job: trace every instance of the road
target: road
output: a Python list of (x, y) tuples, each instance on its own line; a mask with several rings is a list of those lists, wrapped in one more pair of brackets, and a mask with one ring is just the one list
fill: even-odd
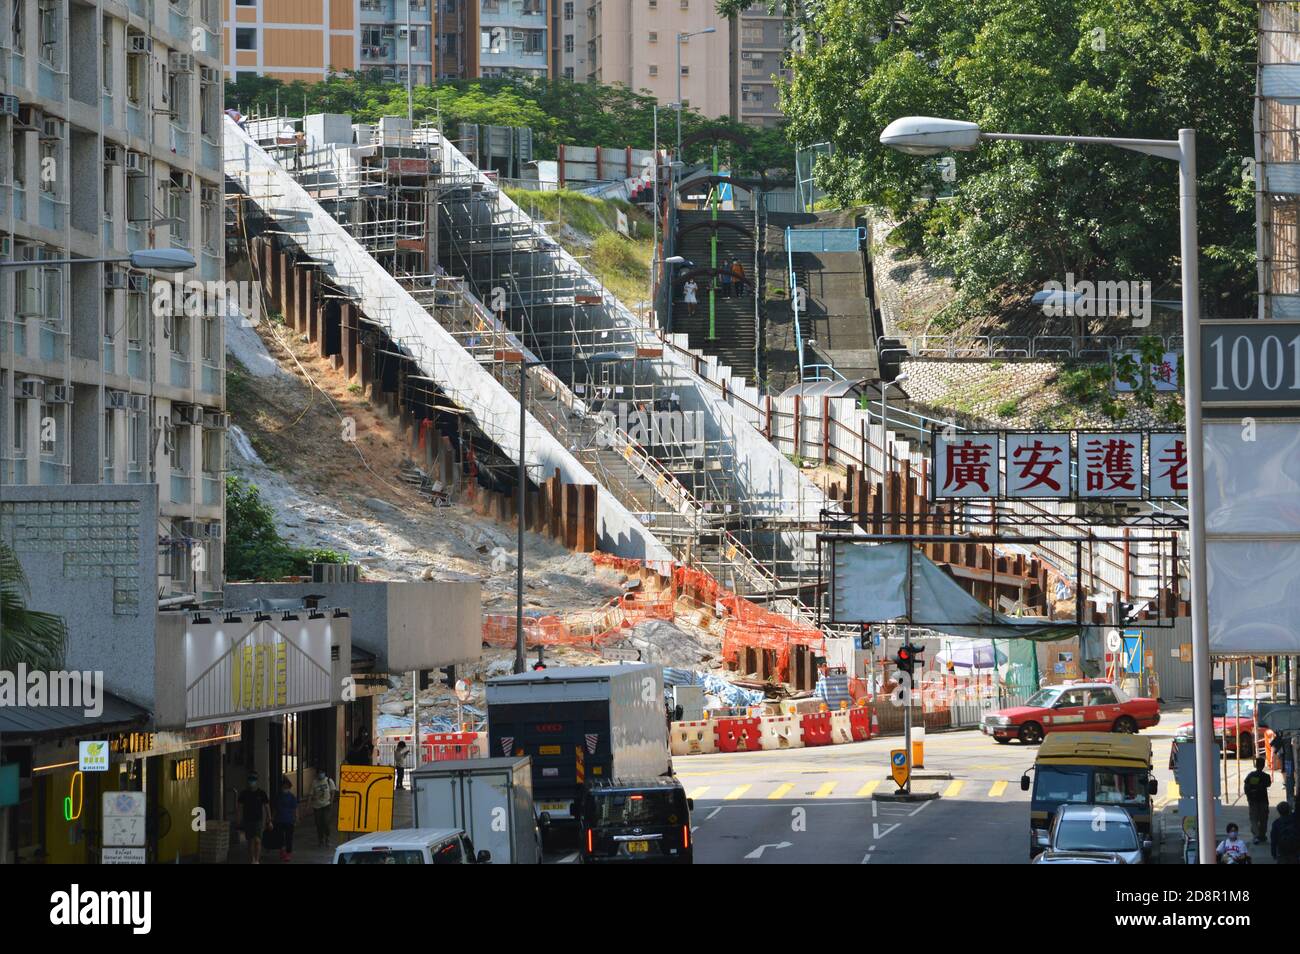
[[(928, 735), (925, 740), (925, 763), (913, 791), (936, 792), (942, 797), (929, 802), (906, 804), (872, 800), (872, 792), (894, 790), (893, 782), (886, 779), (889, 749), (902, 746), (898, 737), (820, 748), (682, 757), (674, 759), (677, 772), (694, 803), (695, 863), (752, 864), (831, 863), (1025, 863), (1028, 859), (1028, 793), (1020, 791), (1019, 779), (1032, 764), (1036, 749), (1015, 743), (1000, 745), (973, 731)], [(1160, 726), (1146, 732), (1155, 744), (1155, 766), (1161, 792), (1158, 804), (1175, 795), (1166, 769), (1171, 731), (1183, 720), (1179, 713), (1165, 713)], [(948, 773), (949, 778), (923, 778)]]

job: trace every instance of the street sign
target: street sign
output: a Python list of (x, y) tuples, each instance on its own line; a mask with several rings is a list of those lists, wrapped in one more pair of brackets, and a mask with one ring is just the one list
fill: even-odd
[(456, 698), (461, 702), (467, 702), (471, 697), (471, 688), (469, 683), (463, 679), (459, 679), (455, 684), (454, 691)]
[(109, 746), (107, 740), (91, 741), (81, 740), (79, 744), (79, 770), (83, 772), (106, 772), (109, 767)]
[(1123, 641), (1121, 635), (1118, 630), (1111, 629), (1106, 635), (1106, 650), (1111, 653), (1116, 653), (1120, 651), (1123, 645)]
[(124, 847), (106, 846), (101, 849), (101, 864), (146, 864), (146, 849), (142, 847)]
[(1201, 323), (1202, 403), (1208, 408), (1218, 405), (1235, 405), (1300, 406), (1300, 322), (1246, 320), (1205, 322)]
[(910, 766), (907, 759), (906, 749), (891, 750), (890, 757), (892, 778), (900, 789), (905, 787), (910, 776)]

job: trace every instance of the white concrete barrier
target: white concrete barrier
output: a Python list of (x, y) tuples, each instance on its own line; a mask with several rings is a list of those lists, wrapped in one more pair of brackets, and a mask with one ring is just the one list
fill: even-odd
[(765, 716), (760, 719), (760, 741), (762, 750), (772, 750), (804, 747), (803, 745), (798, 716), (785, 715), (783, 716)]
[(712, 753), (716, 751), (716, 742), (714, 725), (710, 720), (672, 722), (670, 732), (670, 751), (672, 755), (684, 755)]

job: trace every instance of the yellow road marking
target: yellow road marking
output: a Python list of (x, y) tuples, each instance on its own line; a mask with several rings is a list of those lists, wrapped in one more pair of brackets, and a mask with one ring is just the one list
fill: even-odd
[(710, 786), (701, 786), (703, 787), (698, 787), (692, 790), (688, 793), (688, 797), (692, 799), (697, 799), (701, 798), (710, 790)]
[(823, 783), (813, 794), (812, 797), (817, 798), (823, 798), (828, 797), (836, 786), (838, 782), (832, 781)]
[(724, 800), (738, 800), (753, 786), (749, 784), (744, 784), (736, 787), (725, 796), (724, 795)]
[(1004, 780), (1000, 780), (993, 783), (993, 784), (989, 791), (988, 796), (992, 798), (1000, 797), (1005, 791), (1008, 785), (1008, 782)]
[(880, 784), (880, 780), (876, 779), (866, 782), (857, 792), (855, 797), (863, 798), (870, 797)]
[(769, 799), (780, 799), (785, 797), (794, 787), (794, 783), (786, 783), (779, 786), (770, 793), (767, 797)]
[(965, 784), (963, 780), (955, 780), (949, 784), (943, 793), (944, 797), (954, 797), (958, 795)]

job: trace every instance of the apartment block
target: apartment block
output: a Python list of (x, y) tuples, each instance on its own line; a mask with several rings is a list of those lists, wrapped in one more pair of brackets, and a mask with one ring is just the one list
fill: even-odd
[(785, 62), (790, 50), (792, 35), (792, 21), (780, 14), (770, 15), (765, 4), (759, 3), (748, 7), (738, 15), (732, 37), (731, 116), (739, 121), (753, 125), (767, 127), (774, 126), (782, 119), (777, 84), (778, 78), (789, 79), (789, 73)]
[[(224, 347), (221, 317), (209, 308), (159, 307), (177, 285), (224, 281), (221, 28), (219, 0), (0, 0), (0, 259), (25, 263), (0, 269), (0, 529), (15, 529), (11, 487), (27, 488), (28, 529), (86, 542), (80, 550), (103, 558), (87, 572), (101, 572), (121, 547), (110, 542), (119, 503), (83, 508), (86, 485), (156, 485), (159, 593), (214, 595), (219, 588), (224, 487)], [(133, 270), (125, 259), (146, 248), (177, 248), (192, 252), (198, 266), (181, 276)], [(123, 585), (123, 607), (133, 603), (131, 586)]]
[(559, 17), (558, 6), (552, 11), (547, 0), (225, 0), (226, 65), (229, 76), (249, 71), (287, 81), (313, 82), (343, 71), (378, 71), (384, 80), (405, 82), (409, 71), (413, 84), (427, 85), (437, 78), (466, 78), (513, 75), (547, 77), (558, 64), (559, 50), (551, 20)]
[[(583, 0), (586, 6), (586, 82), (620, 83), (635, 91), (647, 91), (662, 103), (676, 102), (678, 94), (687, 106), (711, 118), (732, 115), (730, 90), (733, 71), (731, 67), (732, 23), (717, 13), (711, 0)], [(715, 33), (679, 38), (686, 34), (696, 33), (712, 27)], [(578, 6), (574, 6), (574, 21), (561, 20), (562, 24), (578, 22)], [(578, 63), (566, 64), (574, 68), (574, 78), (579, 78)], [(578, 34), (575, 29), (573, 47), (577, 48)], [(566, 34), (564, 50), (570, 45)]]

